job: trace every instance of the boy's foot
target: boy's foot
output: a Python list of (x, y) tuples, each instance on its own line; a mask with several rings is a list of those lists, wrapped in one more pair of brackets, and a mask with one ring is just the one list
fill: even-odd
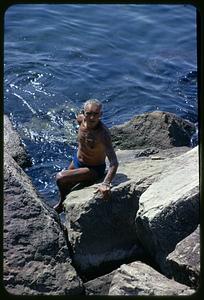
[(63, 207), (63, 203), (59, 203), (61, 202), (58, 203), (53, 207), (58, 214), (62, 213), (64, 209)]

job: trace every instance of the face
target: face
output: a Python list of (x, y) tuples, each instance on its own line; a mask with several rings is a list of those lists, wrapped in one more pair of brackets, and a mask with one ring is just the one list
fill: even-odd
[(102, 113), (99, 106), (95, 104), (90, 104), (86, 106), (84, 112), (85, 120), (88, 126), (88, 127), (92, 128), (96, 127), (99, 121), (102, 114)]

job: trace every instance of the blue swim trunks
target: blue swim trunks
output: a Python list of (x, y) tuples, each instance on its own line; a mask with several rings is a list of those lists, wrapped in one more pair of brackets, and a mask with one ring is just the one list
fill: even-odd
[(91, 166), (83, 163), (78, 160), (77, 156), (77, 152), (75, 152), (73, 158), (74, 167), (76, 168), (80, 168), (87, 167), (90, 169), (92, 169), (96, 171), (98, 175), (99, 178), (102, 178), (103, 177), (105, 173), (106, 165), (105, 163), (100, 165), (95, 166)]

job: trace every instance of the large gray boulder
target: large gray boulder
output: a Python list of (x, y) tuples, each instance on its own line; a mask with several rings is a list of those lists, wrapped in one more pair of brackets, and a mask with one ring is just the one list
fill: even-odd
[(10, 154), (13, 158), (18, 164), (20, 166), (23, 168), (28, 167), (32, 165), (32, 161), (25, 148), (20, 137), (17, 132), (13, 127), (7, 115), (4, 115), (4, 151)]
[(171, 164), (163, 171), (159, 179), (150, 186), (141, 196), (139, 202), (139, 209), (136, 218), (136, 227), (137, 235), (144, 247), (152, 258), (154, 258), (164, 272), (167, 272), (165, 264), (165, 258), (169, 253), (173, 251), (177, 243), (193, 232), (199, 224), (199, 176), (198, 153), (198, 146), (190, 151), (172, 160)]
[[(136, 233), (134, 220), (139, 207), (139, 199), (142, 194), (161, 174), (171, 163), (169, 156), (175, 155), (176, 151), (169, 151), (161, 154), (161, 159), (150, 157), (147, 159), (135, 158), (136, 152), (130, 151), (118, 151), (117, 154), (120, 164), (116, 175), (113, 181), (112, 193), (111, 198), (107, 201), (102, 200), (99, 195), (95, 195), (94, 193), (98, 185), (96, 184), (78, 191), (71, 192), (67, 197), (64, 203), (68, 236), (73, 249), (73, 259), (76, 266), (80, 272), (84, 273), (99, 272), (106, 267), (108, 272), (121, 261), (133, 259), (133, 257), (138, 259), (144, 253)], [(183, 147), (182, 151), (188, 150)]]
[(4, 152), (4, 191), (3, 232), (4, 236), (3, 245), (4, 263), (3, 270), (4, 274), (3, 277), (5, 289), (11, 294), (18, 295), (78, 295), (82, 293), (83, 289), (82, 283), (71, 263), (70, 254), (66, 243), (65, 236), (59, 222), (59, 216), (41, 200), (27, 175), (24, 172), (17, 164), (10, 155)]
[(99, 269), (104, 270), (108, 270), (119, 263), (118, 261), (133, 257), (140, 257), (143, 252), (135, 234), (134, 221), (138, 207), (139, 197), (144, 189), (142, 185), (136, 189), (136, 183), (129, 181), (113, 188), (111, 197), (108, 201), (104, 201), (99, 194), (94, 195), (97, 186), (95, 185), (85, 188), (82, 190), (72, 192), (66, 199), (64, 203), (66, 216), (66, 225), (68, 233), (68, 237), (72, 246), (73, 254), (73, 259), (75, 266), (80, 273), (86, 274), (97, 273)]
[(190, 146), (191, 139), (192, 135), (196, 132), (196, 128), (194, 124), (177, 116), (177, 115), (171, 113), (159, 111), (153, 111), (155, 112), (146, 113), (136, 116), (129, 121), (121, 125), (115, 126), (110, 129), (114, 146), (120, 149), (132, 149), (148, 147), (155, 147), (163, 149), (174, 147), (186, 146)]
[(192, 289), (185, 285), (178, 283), (175, 281), (167, 278), (151, 267), (139, 261), (140, 262), (134, 262), (127, 265), (123, 264), (120, 268), (115, 271), (112, 280), (109, 291), (109, 295), (128, 296), (175, 296), (192, 295), (196, 291)]
[(199, 288), (200, 266), (200, 224), (193, 233), (188, 236), (176, 245), (175, 250), (170, 253), (167, 257), (167, 261), (169, 264), (170, 273), (169, 275), (179, 282), (184, 283), (195, 289)]

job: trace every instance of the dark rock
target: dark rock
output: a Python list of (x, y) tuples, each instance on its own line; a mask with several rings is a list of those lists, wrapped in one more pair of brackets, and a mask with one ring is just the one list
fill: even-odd
[(192, 135), (196, 132), (196, 128), (194, 124), (177, 116), (177, 115), (171, 113), (158, 111), (154, 111), (154, 112), (142, 114), (135, 117), (131, 120), (125, 124), (113, 127), (110, 129), (113, 143), (116, 148), (123, 149), (131, 149), (151, 147), (155, 147), (163, 149), (174, 147), (186, 146), (190, 146), (191, 140)]
[(170, 267), (169, 267), (171, 271), (170, 274), (176, 281), (186, 284), (195, 289), (199, 288), (200, 263), (200, 224), (195, 231), (180, 242), (176, 246), (175, 250), (167, 256), (167, 262), (169, 263)]
[(71, 264), (71, 260), (63, 231), (60, 225), (58, 216), (54, 210), (50, 208), (41, 200), (27, 175), (24, 172), (17, 164), (9, 154), (5, 153), (4, 157), (4, 244), (3, 248), (4, 254), (4, 284), (5, 288), (10, 294), (19, 295), (80, 295), (83, 291), (83, 285), (75, 270)]
[(16, 130), (13, 127), (8, 117), (9, 116), (4, 115), (4, 151), (10, 154), (13, 158), (18, 164), (20, 166), (23, 168), (30, 167), (32, 164), (31, 158), (28, 154), (26, 150), (24, 144), (23, 146), (22, 141)]
[(153, 154), (155, 154), (159, 152), (159, 149), (157, 149), (153, 147), (154, 148), (146, 148), (142, 150), (135, 150), (137, 151), (135, 155), (135, 158), (140, 157), (147, 157)]

